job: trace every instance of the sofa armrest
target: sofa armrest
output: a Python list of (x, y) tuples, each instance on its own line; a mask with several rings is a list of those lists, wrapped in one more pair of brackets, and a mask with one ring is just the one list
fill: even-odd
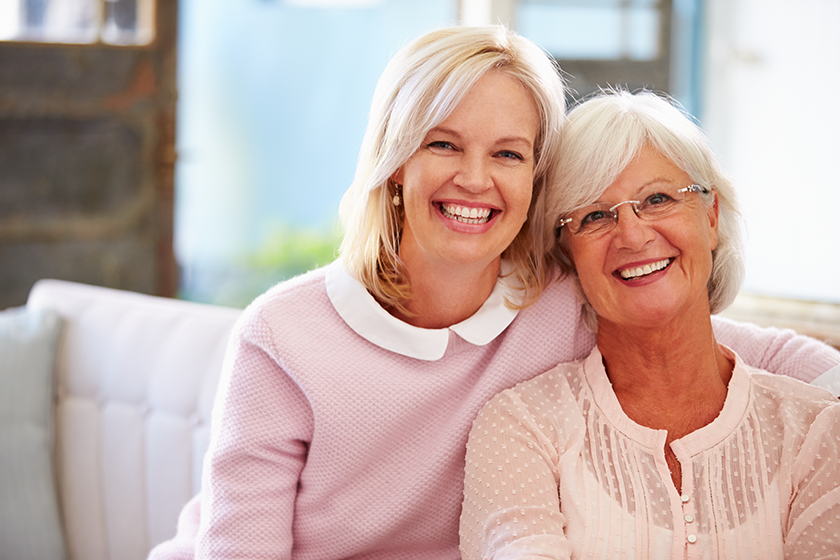
[(179, 510), (200, 487), (201, 464), (209, 439), (210, 414), (229, 334), (241, 311), (56, 280), (41, 280), (34, 285), (26, 306), (53, 309), (64, 319), (64, 330), (59, 343), (56, 366), (57, 399), (55, 411), (57, 484), (71, 559), (143, 560), (154, 545), (174, 535)]

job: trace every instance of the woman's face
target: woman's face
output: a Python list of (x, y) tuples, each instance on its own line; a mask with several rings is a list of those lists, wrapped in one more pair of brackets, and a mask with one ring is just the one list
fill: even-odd
[(417, 265), (497, 266), (500, 255), (511, 243), (526, 220), (532, 194), (535, 163), (534, 148), (540, 124), (539, 113), (531, 96), (518, 81), (495, 69), (483, 77), (470, 91), (451, 115), (428, 133), (421, 146), (392, 177), (397, 184), (401, 184), (405, 215), (399, 254), (410, 267)]
[[(685, 203), (674, 213), (654, 221), (644, 221), (636, 216), (631, 203), (618, 206), (618, 223), (610, 232), (594, 236), (568, 236), (568, 247), (585, 294), (599, 317), (599, 325), (603, 328), (604, 322), (628, 326), (653, 326), (662, 325), (693, 310), (708, 313), (708, 296), (707, 285), (712, 269), (712, 251), (717, 245), (717, 199), (712, 207), (707, 206), (697, 193), (686, 194)], [(654, 189), (683, 188), (693, 184), (688, 174), (650, 147), (645, 147), (640, 154), (602, 195), (598, 200), (612, 205), (629, 200), (638, 200), (639, 192)]]

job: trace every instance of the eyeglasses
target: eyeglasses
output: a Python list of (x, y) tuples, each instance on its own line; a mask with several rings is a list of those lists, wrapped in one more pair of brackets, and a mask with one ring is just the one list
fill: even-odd
[(568, 232), (572, 235), (599, 235), (607, 233), (616, 227), (619, 217), (617, 209), (624, 204), (630, 204), (638, 218), (647, 221), (654, 221), (675, 213), (684, 203), (688, 193), (700, 193), (709, 194), (707, 189), (696, 184), (680, 189), (661, 189), (644, 192), (639, 195), (640, 200), (629, 200), (618, 203), (612, 206), (606, 203), (595, 203), (583, 206), (571, 211), (566, 217), (560, 219), (557, 228), (558, 235), (561, 228), (566, 227)]

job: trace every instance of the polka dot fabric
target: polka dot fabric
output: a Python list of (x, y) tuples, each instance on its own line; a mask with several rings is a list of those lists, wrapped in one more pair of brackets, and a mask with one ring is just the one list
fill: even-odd
[(723, 410), (714, 422), (671, 444), (684, 470), (681, 493), (673, 486), (664, 455), (665, 432), (639, 426), (624, 414), (613, 392), (596, 348), (588, 359), (560, 366), (497, 396), (482, 409), (470, 433), (466, 463), (465, 494), (461, 523), (461, 548), (464, 559), (538, 558), (543, 559), (593, 558), (626, 559), (795, 559), (840, 558), (840, 404), (829, 393), (797, 381), (751, 369), (738, 359)]

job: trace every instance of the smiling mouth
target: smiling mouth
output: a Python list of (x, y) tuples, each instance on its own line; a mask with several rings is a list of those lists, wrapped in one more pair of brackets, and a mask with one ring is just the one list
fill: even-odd
[(645, 276), (668, 267), (673, 260), (669, 258), (660, 261), (642, 266), (643, 267), (630, 268), (618, 271), (622, 279), (630, 280)]
[(439, 205), (441, 213), (446, 217), (466, 224), (480, 224), (487, 223), (490, 219), (494, 211), (488, 208), (484, 208), (466, 207), (442, 203)]

